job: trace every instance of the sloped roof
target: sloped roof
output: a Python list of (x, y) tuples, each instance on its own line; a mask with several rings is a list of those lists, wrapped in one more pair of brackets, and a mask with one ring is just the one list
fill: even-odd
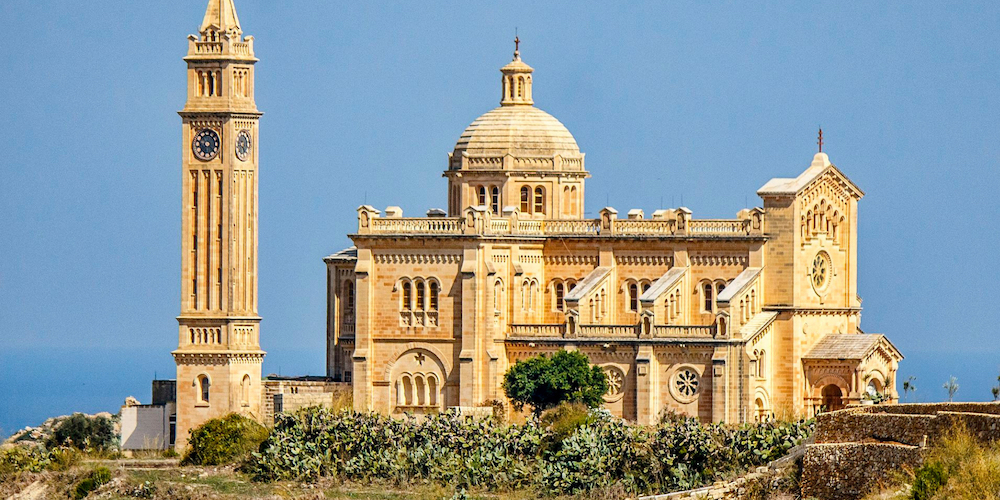
[(902, 356), (899, 352), (884, 335), (878, 334), (832, 334), (824, 336), (802, 359), (844, 359), (859, 360), (864, 358), (876, 348), (880, 342), (884, 342), (887, 348), (901, 360)]
[(669, 270), (660, 278), (651, 285), (649, 289), (642, 293), (640, 300), (643, 302), (650, 302), (655, 301), (657, 297), (671, 288), (680, 280), (688, 269), (685, 267), (674, 267)]
[(773, 178), (757, 191), (758, 196), (773, 195), (792, 195), (797, 194), (807, 187), (814, 181), (829, 171), (832, 171), (855, 191), (858, 197), (864, 196), (864, 192), (836, 167), (830, 161), (828, 156), (824, 153), (816, 153), (810, 167), (795, 178)]
[(721, 293), (720, 292), (716, 301), (726, 303), (730, 302), (733, 298), (752, 282), (761, 273), (761, 268), (755, 268), (751, 267), (745, 269), (725, 287)]
[(597, 267), (573, 288), (565, 297), (565, 301), (579, 301), (601, 282), (606, 275), (611, 271), (611, 267)]
[(324, 258), (324, 261), (344, 261), (357, 260), (358, 250), (356, 246), (352, 246), (335, 253), (328, 256)]

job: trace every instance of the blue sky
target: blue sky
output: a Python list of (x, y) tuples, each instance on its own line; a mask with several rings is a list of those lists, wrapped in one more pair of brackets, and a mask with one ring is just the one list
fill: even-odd
[[(887, 333), (905, 355), (900, 377), (917, 376), (918, 399), (944, 399), (942, 385), (951, 374), (959, 378), (961, 400), (988, 400), (1000, 366), (995, 319), (1000, 287), (994, 253), (1000, 242), (998, 143), (1000, 48), (996, 41), (1000, 5), (995, 2), (348, 2), (236, 0), (244, 31), (257, 39), (257, 104), (265, 114), (261, 125), (260, 308), (266, 373), (319, 374), (324, 371), (324, 256), (348, 245), (359, 204), (399, 205), (410, 215), (445, 206), (445, 159), (466, 124), (499, 102), (500, 67), (510, 60), (515, 26), (521, 36), (523, 59), (535, 68), (535, 104), (566, 123), (588, 158), (587, 212), (593, 215), (607, 202), (621, 211), (687, 205), (697, 217), (731, 217), (746, 205), (760, 204), (754, 192), (771, 177), (796, 175), (809, 165), (821, 124), (831, 160), (868, 193), (860, 205), (859, 291), (864, 300), (863, 329)], [(148, 402), (151, 377), (171, 378), (179, 308), (181, 128), (177, 112), (185, 103), (185, 36), (198, 30), (206, 0), (155, 2), (34, 0), (0, 2), (0, 270), (0, 429), (6, 432), (70, 411), (114, 411), (128, 394)]]

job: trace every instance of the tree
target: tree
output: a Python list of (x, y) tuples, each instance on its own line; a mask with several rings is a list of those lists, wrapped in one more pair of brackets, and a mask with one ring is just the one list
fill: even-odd
[(959, 388), (959, 384), (957, 382), (957, 377), (951, 376), (949, 380), (942, 387), (947, 390), (948, 394), (948, 401), (952, 402), (955, 394), (956, 394)]
[(574, 351), (559, 351), (552, 356), (540, 355), (524, 361), (519, 361), (506, 372), (503, 384), (505, 393), (516, 409), (521, 410), (526, 405), (531, 406), (534, 413), (538, 414), (563, 402), (579, 402), (594, 408), (601, 405), (603, 396), (608, 389), (606, 376), (600, 367), (590, 365), (588, 358), (584, 354)]
[(58, 424), (53, 433), (47, 440), (46, 445), (50, 448), (61, 446), (70, 446), (82, 450), (107, 450), (115, 447), (116, 436), (113, 424), (110, 419), (102, 416), (90, 417), (81, 413), (75, 413)]
[[(993, 397), (994, 401), (996, 401), (1000, 400), (1000, 385), (996, 386), (994, 386), (991, 390)], [(1000, 376), (997, 377), (998, 383), (1000, 383)]]
[(906, 400), (908, 393), (917, 390), (913, 382), (915, 381), (916, 377), (910, 375), (903, 383), (902, 387), (904, 391), (904, 401)]

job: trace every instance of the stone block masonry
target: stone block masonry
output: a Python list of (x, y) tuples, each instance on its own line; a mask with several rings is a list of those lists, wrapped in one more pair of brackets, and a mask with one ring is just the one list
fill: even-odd
[(925, 448), (934, 444), (956, 426), (963, 426), (973, 435), (984, 441), (1000, 440), (1000, 403), (935, 403), (854, 407), (817, 416), (816, 444), (808, 445), (804, 459), (801, 485), (803, 498), (814, 497), (820, 499), (859, 499), (889, 479), (892, 473), (906, 467), (918, 467), (922, 462)]

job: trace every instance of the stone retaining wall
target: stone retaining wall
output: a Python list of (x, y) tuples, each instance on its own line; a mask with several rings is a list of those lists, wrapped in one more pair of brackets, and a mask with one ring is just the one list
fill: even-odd
[(931, 404), (916, 404), (863, 406), (823, 414), (817, 417), (816, 443), (806, 447), (801, 484), (803, 498), (850, 500), (859, 498), (890, 478), (890, 474), (904, 466), (915, 467), (921, 465), (924, 447), (933, 444), (957, 425), (962, 425), (981, 440), (1000, 440), (1000, 403), (935, 403)]

